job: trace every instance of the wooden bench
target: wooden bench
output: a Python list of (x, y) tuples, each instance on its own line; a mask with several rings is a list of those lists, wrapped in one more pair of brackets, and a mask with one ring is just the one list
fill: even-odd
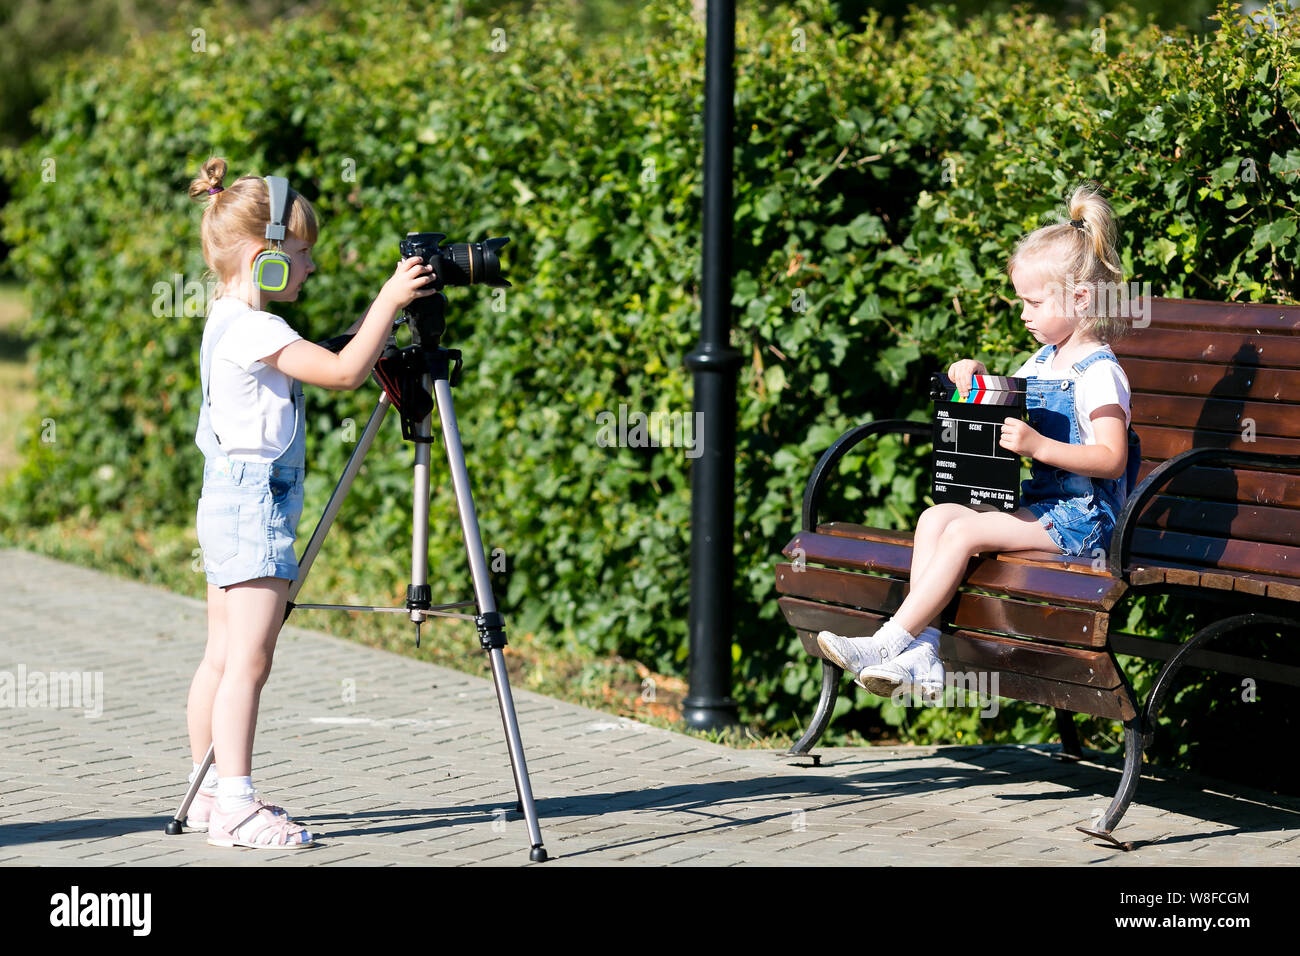
[[(973, 556), (961, 588), (942, 614), (940, 656), (947, 671), (996, 685), (1000, 696), (1054, 707), (1065, 760), (1082, 757), (1072, 716), (1089, 713), (1124, 723), (1124, 769), (1116, 795), (1096, 826), (1076, 829), (1125, 849), (1132, 848), (1112, 835), (1134, 794), (1159, 707), (1179, 668), (1186, 663), (1300, 686), (1300, 669), (1197, 650), (1211, 640), (1242, 628), (1262, 626), (1300, 627), (1300, 307), (1148, 299), (1149, 326), (1134, 329), (1113, 346), (1132, 388), (1131, 421), (1143, 444), (1139, 484), (1125, 504), (1104, 559), (1031, 550)], [(843, 634), (870, 634), (907, 594), (912, 534), (840, 522), (820, 523), (820, 501), (841, 459), (864, 440), (887, 432), (928, 447), (933, 435), (932, 422), (894, 419), (857, 426), (836, 440), (814, 467), (803, 498), (802, 529), (786, 546), (775, 572), (779, 606), (811, 656), (822, 657), (814, 636), (824, 628)], [(1180, 592), (1214, 599), (1213, 620), (1180, 646), (1109, 631), (1112, 610), (1131, 595)], [(840, 668), (823, 658), (822, 691), (811, 725), (790, 753), (808, 753), (829, 724), (842, 674)], [(1143, 707), (1115, 659), (1115, 653), (1167, 660)]]

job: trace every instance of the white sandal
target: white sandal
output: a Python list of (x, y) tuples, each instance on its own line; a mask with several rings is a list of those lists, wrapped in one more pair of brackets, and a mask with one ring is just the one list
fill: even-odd
[(209, 822), (208, 843), (214, 846), (230, 848), (235, 846), (257, 849), (296, 849), (311, 845), (314, 839), (306, 828), (274, 813), (271, 807), (255, 802), (252, 806), (229, 814), (223, 813), (218, 807), (214, 807)]

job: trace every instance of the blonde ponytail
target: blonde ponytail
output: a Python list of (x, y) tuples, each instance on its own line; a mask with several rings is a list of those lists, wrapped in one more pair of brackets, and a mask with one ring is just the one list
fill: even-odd
[(1066, 202), (1069, 221), (1040, 228), (1021, 239), (1007, 265), (1007, 272), (1032, 264), (1060, 288), (1069, 289), (1085, 286), (1091, 291), (1088, 314), (1079, 325), (1104, 343), (1113, 342), (1129, 330), (1126, 315), (1129, 310), (1118, 251), (1117, 226), (1114, 212), (1097, 183), (1088, 182), (1075, 188)]

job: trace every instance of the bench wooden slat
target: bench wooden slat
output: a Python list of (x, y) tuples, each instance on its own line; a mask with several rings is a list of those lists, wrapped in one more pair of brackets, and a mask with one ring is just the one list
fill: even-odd
[(1102, 689), (1007, 672), (998, 672), (997, 683), (999, 696), (1034, 703), (1075, 713), (1094, 715), (1118, 721), (1126, 721), (1135, 716), (1135, 709), (1124, 686), (1111, 689)]
[(1300, 577), (1300, 548), (1276, 544), (1245, 541), (1139, 527), (1134, 533), (1132, 544), (1133, 562), (1137, 563), (1141, 556), (1154, 557), (1158, 565), (1167, 562), (1210, 566), (1206, 570), (1223, 569), (1260, 573), (1285, 578)]
[(961, 665), (969, 665), (981, 670), (1012, 671), (1097, 688), (1108, 689), (1120, 686), (1123, 682), (1108, 652), (1056, 646), (964, 630), (956, 630), (944, 633), (949, 637), (952, 649), (950, 654), (954, 669), (964, 669)]
[[(941, 634), (940, 655), (947, 671), (998, 673), (998, 695), (1124, 720), (1132, 715), (1124, 688), (1111, 656), (1103, 651), (1085, 651), (959, 630)], [(843, 633), (858, 629), (869, 632), (878, 627), (883, 617), (867, 612), (829, 606), (788, 596), (777, 599), (788, 623), (794, 627), (807, 654), (822, 658), (814, 636), (823, 628)]]
[(1300, 601), (1300, 584), (1294, 579), (1284, 577), (1253, 573), (1238, 575), (1236, 580), (1239, 585), (1243, 583), (1251, 587), (1237, 587), (1233, 589), (1259, 593), (1252, 588), (1261, 585), (1265, 587), (1267, 596), (1287, 601)]
[[(1021, 636), (1058, 644), (1092, 647), (1105, 646), (1109, 616), (1103, 612), (1030, 603), (962, 590), (944, 613), (955, 627)], [(828, 601), (889, 615), (895, 612), (909, 590), (905, 580), (831, 569), (807, 567), (797, 571), (790, 564), (778, 563), (776, 567), (776, 586), (779, 593), (812, 600)]]
[[(1029, 658), (1014, 647), (997, 647), (997, 639), (961, 630), (940, 635), (940, 656), (947, 670), (996, 674), (998, 695), (1079, 713), (1092, 714), (1122, 721), (1135, 716), (1133, 704), (1110, 655), (1104, 652), (1077, 652), (1091, 655), (1087, 660), (1076, 659), (1069, 664), (1057, 658), (1048, 666), (1067, 673), (1085, 673), (1090, 666), (1094, 673), (1087, 676), (1093, 683), (1060, 680), (1045, 676), (1035, 666), (1052, 652), (1059, 654), (1070, 649), (1039, 647), (1030, 649), (1039, 652), (1037, 659)], [(1022, 646), (1023, 642), (1006, 641), (1001, 643)], [(1001, 670), (996, 661), (1002, 661), (1001, 666), (1015, 669)], [(992, 691), (991, 680), (986, 686)], [(1116, 683), (1101, 687), (1112, 680)]]
[[(1195, 466), (1176, 476), (1163, 487), (1168, 493), (1176, 495), (1293, 508), (1300, 508), (1300, 476), (1293, 473), (1256, 470), (1237, 470), (1219, 467)], [(1144, 460), (1139, 470), (1139, 481), (1143, 480), (1159, 462)]]
[[(1104, 689), (1009, 672), (996, 672), (997, 696), (1029, 702), (1082, 714), (1089, 714), (1121, 721), (1130, 719), (1136, 713), (1124, 687)], [(991, 691), (994, 685), (992, 675), (988, 672), (966, 668), (967, 679), (974, 679), (977, 685)], [(795, 628), (805, 649), (811, 654), (816, 650), (815, 633)], [(940, 656), (947, 669), (955, 671), (960, 669), (952, 660), (941, 642)], [(967, 707), (974, 704), (967, 698)]]
[(1214, 331), (1202, 330), (1189, 335), (1186, 327), (1156, 327), (1154, 323), (1152, 327), (1135, 331), (1116, 342), (1112, 348), (1122, 365), (1129, 358), (1190, 361), (1227, 365), (1300, 368), (1300, 336), (1289, 334), (1261, 334), (1251, 330)]
[(1246, 421), (1251, 421), (1256, 435), (1292, 437), (1300, 433), (1300, 406), (1291, 404), (1140, 393), (1131, 397), (1131, 416), (1134, 423), (1242, 433)]
[(1234, 572), (1163, 560), (1155, 561), (1148, 557), (1137, 556), (1126, 572), (1131, 583), (1136, 586), (1165, 583), (1204, 587), (1226, 591), (1237, 591), (1262, 595), (1267, 592), (1264, 583), (1241, 584), (1249, 576), (1243, 572)]
[(1201, 448), (1228, 449), (1280, 455), (1300, 455), (1300, 439), (1292, 439), (1257, 435), (1254, 441), (1245, 441), (1241, 431), (1225, 432), (1199, 428), (1195, 429), (1176, 429), (1139, 423), (1133, 425), (1141, 440), (1143, 458), (1165, 460), (1194, 447)]
[(1139, 526), (1232, 538), (1247, 541), (1295, 544), (1297, 540), (1295, 525), (1300, 522), (1300, 515), (1291, 510), (1240, 503), (1217, 502), (1158, 495), (1141, 512), (1138, 518)]
[(841, 604), (891, 615), (902, 602), (908, 590), (908, 581), (898, 578), (825, 568), (807, 567), (797, 570), (790, 564), (779, 562), (776, 566), (776, 588), (778, 593)]
[(1179, 395), (1198, 395), (1222, 398), (1250, 398), (1258, 400), (1288, 401), (1300, 392), (1300, 370), (1278, 369), (1267, 367), (1227, 366), (1188, 362), (1172, 362), (1130, 358), (1120, 362), (1128, 378), (1132, 393), (1169, 393)]
[[(1021, 598), (1108, 611), (1125, 591), (1127, 584), (1118, 578), (1051, 569), (981, 556), (972, 559), (964, 581), (971, 587)], [(804, 532), (799, 532), (782, 552), (789, 558), (795, 558), (795, 549), (802, 549), (805, 562), (859, 570), (868, 570), (903, 578), (910, 574), (911, 547), (895, 544)]]
[[(1093, 573), (1109, 576), (1108, 570), (1095, 568), (1090, 558), (1036, 550), (1022, 550), (1013, 552), (1004, 552), (988, 556), (1011, 563), (1026, 564)], [(830, 522), (818, 526), (818, 533), (835, 535), (857, 539), (904, 545), (911, 548), (915, 532), (889, 529), (877, 529), (846, 522)]]
[(951, 626), (968, 630), (978, 630), (1031, 638), (1056, 644), (1095, 647), (1102, 647), (1106, 645), (1109, 615), (1105, 613), (1001, 599), (991, 596), (960, 592), (954, 612), (949, 617)]
[(829, 630), (842, 635), (850, 636), (875, 633), (886, 618), (880, 614), (855, 609), (823, 604), (793, 596), (781, 596), (777, 602), (788, 623), (798, 630), (805, 652), (814, 657), (825, 659), (816, 641), (816, 634), (823, 630)]
[[(1254, 331), (1263, 334), (1300, 334), (1300, 307), (1258, 303), (1227, 303), (1202, 300), (1157, 297), (1142, 301), (1151, 305), (1142, 313), (1151, 318), (1150, 328), (1168, 328)], [(1132, 334), (1136, 335), (1148, 330), (1135, 329)], [(1117, 344), (1124, 343), (1122, 337)]]

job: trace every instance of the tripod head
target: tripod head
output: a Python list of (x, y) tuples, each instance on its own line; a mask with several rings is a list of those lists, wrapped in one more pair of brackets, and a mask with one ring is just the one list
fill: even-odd
[(401, 319), (397, 320), (396, 325), (405, 322), (411, 330), (413, 345), (437, 350), (441, 338), (446, 330), (445, 313), (448, 299), (440, 290), (429, 296), (413, 299), (403, 310)]
[[(390, 337), (372, 372), (373, 378), (388, 395), (399, 414), (403, 439), (415, 443), (433, 443), (433, 436), (424, 437), (419, 434), (420, 425), (433, 412), (434, 402), (430, 389), (425, 384), (425, 376), (430, 376), (430, 382), (446, 379), (453, 388), (459, 384), (463, 367), (461, 351), (443, 348), (439, 343), (446, 327), (445, 318), (446, 298), (441, 291), (412, 302), (423, 304), (419, 310), (408, 307), (394, 323), (394, 330), (403, 323), (411, 329), (411, 344), (403, 348), (397, 346), (395, 334)], [(334, 336), (317, 344), (338, 354), (352, 339), (353, 334)]]

